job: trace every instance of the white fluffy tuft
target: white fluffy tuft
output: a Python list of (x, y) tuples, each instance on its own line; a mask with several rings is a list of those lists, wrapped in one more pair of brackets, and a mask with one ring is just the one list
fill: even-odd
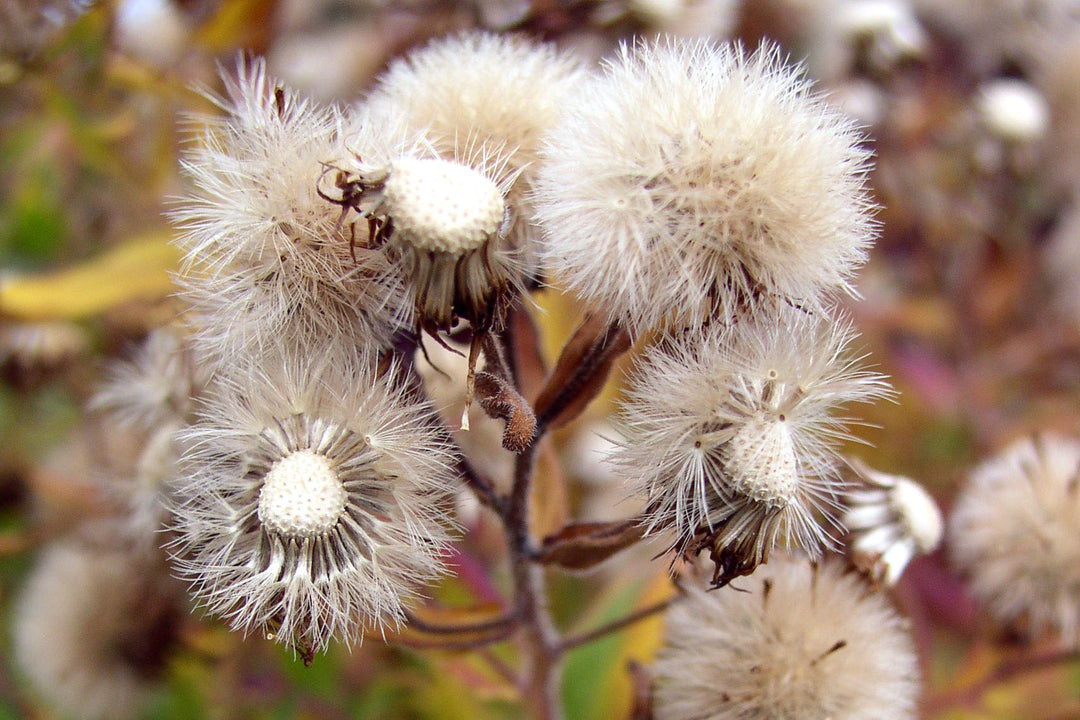
[(777, 48), (765, 46), (749, 56), (738, 46), (671, 40), (625, 46), (600, 74), (581, 84), (556, 128), (546, 137), (534, 200), (544, 233), (540, 257), (545, 268), (592, 307), (620, 321), (636, 334), (658, 325), (674, 312), (690, 325), (730, 314), (742, 303), (764, 292), (813, 307), (837, 291), (853, 292), (849, 279), (865, 258), (876, 229), (865, 179), (870, 157), (852, 123), (811, 93), (809, 83), (784, 63)]

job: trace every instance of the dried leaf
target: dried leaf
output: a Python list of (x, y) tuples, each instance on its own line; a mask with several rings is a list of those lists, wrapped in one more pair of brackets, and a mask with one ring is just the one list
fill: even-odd
[(388, 644), (399, 643), (406, 646), (426, 648), (440, 648), (480, 647), (507, 637), (516, 626), (516, 621), (496, 604), (481, 604), (467, 607), (429, 606), (408, 610), (406, 622), (395, 631), (384, 629), (379, 630)]
[(541, 390), (548, 372), (543, 355), (539, 330), (528, 308), (518, 306), (511, 314), (507, 330), (510, 341), (508, 345), (513, 353), (513, 361), (516, 371), (516, 379), (519, 390), (525, 399), (535, 399)]
[(585, 570), (595, 566), (639, 541), (643, 537), (644, 527), (635, 519), (625, 521), (576, 523), (566, 526), (554, 536), (545, 537), (541, 551), (541, 561), (547, 564), (554, 564), (569, 570)]
[(574, 420), (603, 389), (616, 358), (631, 347), (632, 342), (625, 329), (610, 324), (601, 316), (593, 315), (585, 318), (565, 346), (552, 373), (534, 403), (534, 410), (539, 424), (546, 429), (556, 429)]

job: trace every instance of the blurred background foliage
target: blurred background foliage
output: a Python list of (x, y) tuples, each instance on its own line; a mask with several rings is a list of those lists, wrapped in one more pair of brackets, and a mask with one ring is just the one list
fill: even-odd
[[(218, 66), (229, 68), (238, 52), (268, 55), (271, 70), (317, 101), (354, 101), (389, 59), (430, 37), (467, 27), (522, 31), (600, 56), (622, 36), (675, 29), (680, 6), (707, 6), (716, 17), (696, 29), (753, 45), (766, 36), (777, 40), (865, 124), (879, 160), (872, 180), (881, 206), (882, 236), (858, 283), (863, 299), (850, 304), (868, 353), (899, 389), (898, 401), (866, 409), (860, 435), (874, 446), (851, 449), (878, 468), (915, 477), (932, 491), (946, 511), (967, 468), (1012, 438), (1049, 426), (1076, 435), (1080, 392), (1079, 282), (1079, 223), (1073, 220), (1080, 195), (1080, 38), (1061, 38), (1056, 57), (998, 35), (978, 3), (915, 2), (924, 35), (917, 51), (875, 56), (873, 34), (845, 39), (845, 59), (829, 61), (830, 35), (804, 19), (842, 2), (566, 2), (515, 0), (372, 2), (337, 0), (199, 0), (107, 2), (0, 0), (0, 580), (0, 718), (55, 718), (47, 703), (26, 686), (10, 655), (11, 602), (39, 547), (105, 508), (96, 473), (104, 442), (82, 411), (107, 359), (124, 354), (149, 330), (177, 314), (170, 277), (178, 262), (165, 213), (184, 187), (177, 160), (192, 134), (191, 113), (215, 110), (198, 88), (218, 89)], [(385, 644), (376, 632), (351, 651), (338, 647), (306, 668), (287, 651), (257, 638), (242, 638), (194, 616), (183, 626), (182, 652), (171, 660), (151, 718), (509, 718), (517, 716), (515, 691), (499, 671), (507, 648), (461, 653), (422, 650), (407, 632)], [(941, 553), (915, 562), (893, 595), (912, 622), (925, 668), (924, 716), (941, 719), (1080, 718), (1080, 663), (1057, 657), (1051, 640), (1030, 647), (985, 620)], [(662, 640), (663, 620), (655, 617), (572, 651), (564, 668), (567, 715), (572, 719), (628, 717), (634, 702), (631, 662), (647, 663)], [(669, 591), (662, 563), (647, 549), (627, 553), (589, 577), (552, 573), (553, 612), (571, 635), (662, 600)], [(616, 479), (598, 483), (596, 463), (576, 450), (611, 407), (602, 402), (560, 435), (545, 461), (552, 477), (562, 457), (568, 496), (543, 499), (539, 521), (556, 528), (566, 515), (628, 516)], [(997, 77), (1024, 78), (1038, 86), (1048, 104), (1052, 129), (1032, 142), (995, 137), (979, 112), (980, 88)], [(459, 546), (456, 577), (433, 591), (448, 608), (494, 601), (503, 585), (498, 534), (482, 516)], [(575, 318), (568, 300), (546, 291), (539, 299), (546, 352), (553, 357)]]

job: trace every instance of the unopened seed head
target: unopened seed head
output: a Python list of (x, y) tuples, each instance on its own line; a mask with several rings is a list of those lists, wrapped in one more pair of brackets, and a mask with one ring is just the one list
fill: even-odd
[(258, 517), (269, 530), (288, 536), (313, 537), (325, 534), (335, 526), (346, 506), (347, 496), (341, 480), (332, 467), (327, 457), (309, 450), (298, 450), (276, 461), (267, 474), (259, 496)]
[(393, 218), (396, 237), (422, 250), (459, 255), (478, 248), (497, 233), (504, 220), (505, 204), (498, 185), (484, 174), (464, 164), (440, 159), (406, 157), (394, 162), (385, 185), (385, 205), (387, 214)]
[(900, 478), (891, 493), (891, 500), (899, 515), (903, 520), (907, 532), (913, 539), (920, 552), (930, 552), (940, 543), (943, 533), (943, 521), (941, 513), (933, 499), (921, 485), (907, 478)]

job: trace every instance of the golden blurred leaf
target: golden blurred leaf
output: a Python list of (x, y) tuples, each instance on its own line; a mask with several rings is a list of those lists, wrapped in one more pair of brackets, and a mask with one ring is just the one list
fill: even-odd
[(102, 255), (76, 267), (40, 275), (13, 277), (0, 280), (0, 314), (27, 320), (79, 319), (97, 315), (126, 303), (138, 300), (156, 300), (171, 294), (175, 289), (170, 274), (177, 269), (180, 257), (179, 251), (171, 245), (169, 233), (163, 232), (141, 237), (109, 250)]

